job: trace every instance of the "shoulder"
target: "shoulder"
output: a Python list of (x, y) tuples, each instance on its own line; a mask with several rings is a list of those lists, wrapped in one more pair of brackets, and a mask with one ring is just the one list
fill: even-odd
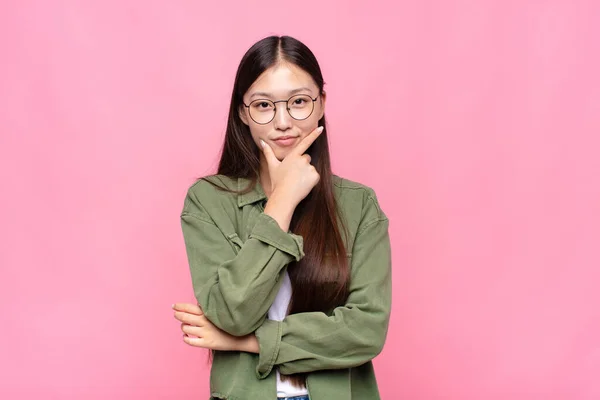
[(381, 207), (375, 191), (372, 187), (366, 185), (334, 174), (332, 178), (334, 190), (339, 207), (344, 214), (349, 214), (352, 218), (361, 221), (387, 220), (387, 217)]
[(218, 204), (223, 204), (229, 202), (235, 205), (237, 195), (231, 192), (238, 190), (238, 180), (224, 175), (215, 174), (202, 177), (198, 179), (188, 188), (184, 204), (183, 213), (201, 213), (206, 212), (206, 209)]
[(224, 175), (216, 174), (209, 175), (199, 178), (188, 188), (188, 193), (207, 196), (216, 195), (221, 192), (229, 190), (237, 190), (238, 180)]
[(333, 184), (339, 191), (346, 192), (350, 191), (351, 192), (355, 191), (362, 194), (371, 196), (375, 197), (374, 189), (366, 185), (334, 174), (332, 177)]

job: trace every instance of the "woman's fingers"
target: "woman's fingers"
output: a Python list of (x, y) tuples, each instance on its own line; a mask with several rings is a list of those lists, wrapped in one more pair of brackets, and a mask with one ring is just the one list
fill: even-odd
[(192, 338), (185, 335), (183, 337), (183, 341), (187, 344), (191, 346), (203, 348), (206, 348), (205, 342), (203, 338)]
[(198, 337), (202, 337), (202, 328), (198, 326), (191, 325), (184, 323), (181, 324), (181, 329), (184, 334), (188, 335), (192, 335)]
[(293, 154), (300, 155), (304, 154), (307, 150), (323, 131), (323, 126), (318, 127), (305, 137), (289, 154)]
[(267, 162), (269, 166), (274, 167), (280, 164), (280, 162), (276, 157), (270, 145), (261, 139), (260, 142)]
[(199, 315), (189, 313), (181, 311), (177, 311), (174, 313), (174, 317), (178, 320), (186, 324), (197, 326), (201, 326), (205, 324), (206, 320), (206, 318), (203, 314)]
[(187, 344), (194, 347), (207, 348), (208, 344), (203, 337), (209, 332), (205, 331), (211, 327), (210, 321), (206, 318), (201, 309), (198, 305), (189, 303), (176, 303), (171, 306), (175, 310), (174, 315), (175, 319), (181, 321), (181, 328), (183, 341)]
[(203, 313), (201, 309), (198, 305), (189, 303), (175, 303), (172, 308), (177, 311), (181, 311), (197, 315), (203, 315)]

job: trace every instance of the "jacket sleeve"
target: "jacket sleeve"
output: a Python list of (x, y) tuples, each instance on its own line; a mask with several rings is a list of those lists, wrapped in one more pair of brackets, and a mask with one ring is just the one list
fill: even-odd
[(334, 309), (331, 317), (322, 312), (310, 312), (288, 315), (283, 321), (265, 320), (255, 333), (260, 347), (256, 372), (259, 379), (267, 377), (275, 365), (282, 374), (304, 373), (317, 370), (347, 368), (360, 365), (372, 359), (381, 352), (386, 337), (391, 309), (391, 251), (388, 230), (389, 221), (381, 212), (378, 217), (363, 224), (358, 229), (352, 252), (350, 289), (346, 304)]
[(273, 302), (281, 282), (278, 282), (281, 273), (286, 265), (293, 260), (300, 260), (304, 255), (302, 237), (282, 230), (274, 219), (266, 214), (260, 214), (246, 242), (238, 242), (239, 250), (233, 245), (213, 220), (191, 188), (186, 197), (181, 217), (181, 223), (195, 296), (206, 317), (217, 327), (235, 336), (243, 336), (256, 330), (266, 317), (269, 308)]

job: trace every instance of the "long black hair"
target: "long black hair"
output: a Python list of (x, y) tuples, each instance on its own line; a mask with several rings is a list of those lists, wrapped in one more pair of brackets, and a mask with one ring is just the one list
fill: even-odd
[[(345, 245), (341, 235), (346, 229), (338, 209), (334, 195), (326, 126), (325, 115), (317, 123), (325, 129), (306, 152), (311, 155), (311, 161), (320, 175), (320, 180), (305, 199), (296, 207), (290, 226), (291, 231), (303, 237), (305, 257), (298, 262), (293, 262), (288, 265), (288, 271), (292, 285), (292, 297), (288, 311), (290, 314), (313, 311), (327, 312), (344, 303), (348, 295), (348, 286), (350, 277)], [(251, 185), (242, 192), (250, 190), (259, 178), (260, 170), (260, 150), (252, 138), (249, 127), (242, 121), (240, 115), (243, 105), (243, 97), (250, 87), (264, 71), (283, 62), (293, 64), (309, 74), (319, 89), (319, 93), (323, 95), (324, 81), (320, 67), (314, 55), (308, 47), (298, 40), (288, 36), (269, 36), (255, 43), (244, 55), (238, 67), (232, 94), (225, 139), (218, 168), (218, 173), (234, 178), (242, 177), (251, 179)], [(295, 374), (281, 377), (301, 386), (305, 384), (305, 374)]]

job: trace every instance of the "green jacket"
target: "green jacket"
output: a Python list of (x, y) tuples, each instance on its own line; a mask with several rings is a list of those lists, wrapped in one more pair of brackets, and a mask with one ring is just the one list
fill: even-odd
[[(369, 400), (380, 399), (371, 360), (381, 352), (386, 337), (391, 306), (391, 255), (387, 217), (381, 209), (372, 188), (333, 175), (334, 192), (349, 232), (346, 247), (351, 269), (351, 280), (347, 302), (330, 313), (310, 312), (289, 315), (282, 322), (266, 319), (267, 313), (277, 294), (287, 264), (304, 256), (302, 237), (282, 230), (273, 218), (263, 213), (266, 197), (259, 181), (251, 192), (241, 195), (218, 190), (201, 179), (189, 188), (181, 215), (181, 222), (196, 300), (208, 319), (219, 328), (233, 335), (242, 336), (254, 332), (259, 342), (260, 354), (232, 351), (216, 351), (211, 368), (210, 383), (211, 398), (235, 400), (276, 400), (276, 375), (273, 369), (278, 367), (282, 374), (307, 373), (307, 387), (311, 400)], [(249, 179), (232, 179), (219, 174), (207, 178), (236, 191), (247, 187)]]

